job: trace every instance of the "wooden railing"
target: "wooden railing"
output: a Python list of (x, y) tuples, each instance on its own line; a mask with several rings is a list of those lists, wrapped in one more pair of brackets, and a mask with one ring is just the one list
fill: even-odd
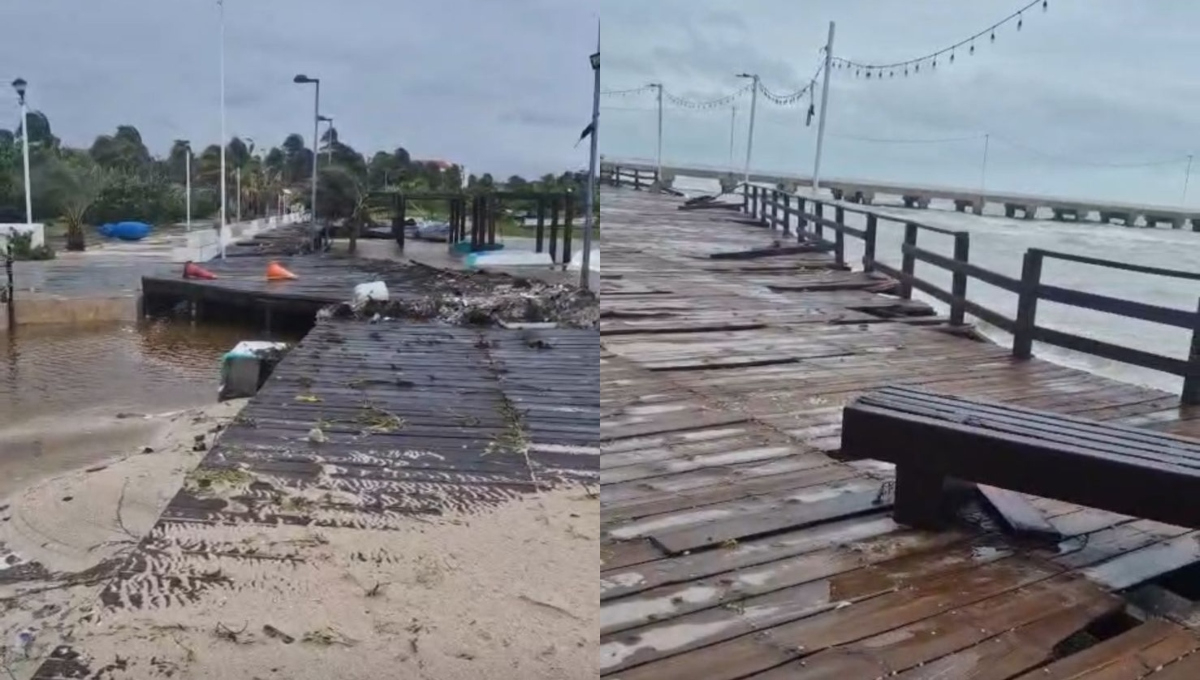
[(500, 221), (505, 214), (505, 208), (519, 205), (528, 208), (536, 221), (533, 230), (535, 241), (534, 248), (537, 253), (547, 252), (555, 263), (566, 264), (571, 260), (573, 223), (580, 208), (580, 201), (575, 192), (489, 191), (485, 192), (383, 192), (372, 195), (373, 199), (390, 203), (392, 215), (392, 234), (400, 248), (404, 249), (406, 237), (406, 224), (410, 203), (431, 204), (442, 203), (445, 207), (446, 220), (449, 226), (448, 244), (452, 247), (460, 243), (470, 243), (470, 252), (476, 252), (494, 248), (500, 231)]
[[(1034, 341), (1122, 363), (1184, 377), (1181, 403), (1200, 404), (1200, 300), (1194, 312), (1059, 287), (1042, 282), (1042, 266), (1046, 258), (1157, 276), (1200, 281), (1200, 273), (1149, 267), (1030, 248), (1025, 254), (1020, 280), (970, 263), (970, 233), (951, 230), (839, 202), (815, 199), (755, 185), (742, 185), (743, 211), (761, 224), (830, 249), (838, 266), (845, 266), (846, 236), (863, 241), (863, 271), (877, 271), (897, 280), (901, 297), (910, 298), (916, 289), (949, 306), (949, 323), (961, 326), (968, 314), (1013, 335), (1012, 355), (1019, 359), (1030, 359)], [(1037, 325), (1038, 301), (1047, 301), (1185, 329), (1192, 332), (1187, 360), (1114, 344)], [(1018, 295), (1016, 318), (1011, 318), (967, 299), (968, 283), (974, 279)], [(889, 266), (876, 258), (880, 222), (904, 225), (900, 268)], [(914, 274), (917, 261), (945, 270), (951, 277), (950, 291)], [(953, 238), (952, 254), (936, 253), (918, 244), (923, 231)], [(847, 212), (865, 216), (865, 228), (850, 227), (845, 221)]]
[(646, 169), (630, 168), (606, 163), (601, 165), (600, 176), (600, 182), (618, 187), (628, 186), (638, 190), (652, 188), (657, 183), (657, 171), (653, 169)]

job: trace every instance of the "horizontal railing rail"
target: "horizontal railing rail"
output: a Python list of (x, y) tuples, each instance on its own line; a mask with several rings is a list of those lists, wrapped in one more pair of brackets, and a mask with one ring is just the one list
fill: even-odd
[[(1021, 278), (1015, 278), (970, 263), (970, 234), (847, 204), (793, 194), (779, 189), (751, 184), (741, 186), (743, 212), (759, 223), (832, 251), (837, 266), (846, 267), (846, 236), (863, 241), (862, 269), (868, 272), (877, 271), (897, 281), (900, 296), (910, 300), (915, 289), (949, 306), (949, 324), (963, 325), (968, 314), (1013, 335), (1012, 355), (1019, 359), (1031, 358), (1033, 341), (1123, 363), (1183, 377), (1182, 404), (1200, 404), (1200, 299), (1194, 312), (1051, 285), (1042, 281), (1042, 264), (1047, 258), (1149, 275), (1200, 281), (1200, 273), (1166, 269), (1035, 249), (1025, 252)], [(1193, 331), (1187, 360), (1115, 344), (1037, 325), (1036, 320), (1038, 301), (1051, 302)], [(1016, 318), (1011, 318), (967, 298), (968, 282), (974, 279), (1018, 296)], [(904, 225), (899, 268), (880, 261), (876, 255), (880, 221)], [(922, 231), (953, 238), (953, 254), (940, 254), (918, 244)], [(917, 261), (950, 273), (951, 285), (949, 290), (915, 274)], [(865, 229), (846, 224), (847, 212), (865, 217)]]
[(658, 180), (657, 171), (653, 169), (630, 168), (623, 166), (607, 164), (602, 164), (599, 177), (601, 182), (617, 187), (624, 186), (630, 186), (637, 190), (653, 188)]

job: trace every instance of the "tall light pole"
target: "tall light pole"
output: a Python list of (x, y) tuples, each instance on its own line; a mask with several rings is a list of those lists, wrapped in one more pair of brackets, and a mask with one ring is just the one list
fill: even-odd
[(737, 108), (736, 106), (731, 106), (731, 113), (730, 141), (729, 152), (729, 171), (732, 177), (734, 170), (735, 141)]
[(328, 123), (327, 134), (329, 137), (329, 142), (326, 144), (327, 148), (327, 163), (332, 164), (333, 121), (334, 118), (322, 115), (318, 116), (319, 121)]
[(835, 22), (831, 21), (829, 25), (827, 44), (825, 48), (825, 54), (823, 70), (822, 100), (821, 105), (812, 185), (814, 193), (819, 190), (820, 168), (826, 122), (826, 116), (828, 100), (830, 77), (835, 31)]
[(656, 161), (657, 171), (656, 178), (657, 182), (661, 187), (662, 175), (662, 159), (663, 137), (663, 83), (652, 83), (647, 86), (657, 89), (657, 150)]
[(586, 290), (590, 285), (590, 256), (592, 245), (594, 214), (596, 198), (596, 181), (600, 88), (600, 52), (598, 27), (597, 44), (597, 51), (589, 57), (594, 76), (594, 91), (592, 113), (589, 167), (585, 197), (584, 239), (581, 264), (581, 277), (580, 286)]
[(742, 78), (747, 78), (752, 79), (753, 83), (749, 126), (744, 175), (744, 184), (750, 184), (751, 158), (755, 126), (757, 97), (759, 89), (759, 75), (755, 74), (741, 73), (737, 77)]
[(312, 205), (310, 215), (314, 238), (317, 233), (317, 188), (318, 184), (317, 163), (319, 143), (319, 130), (320, 116), (319, 112), (320, 92), (320, 80), (316, 78), (311, 78), (303, 74), (294, 76), (294, 84), (313, 84), (315, 88), (314, 109), (314, 116), (313, 120), (314, 128), (313, 146), (312, 189), (311, 195)]
[(226, 135), (226, 112), (225, 89), (226, 78), (225, 71), (225, 29), (224, 0), (218, 0), (220, 20), (220, 125), (221, 129), (220, 140), (220, 183), (221, 203), (219, 233), (220, 255), (222, 261), (226, 259), (225, 239), (227, 223), (227, 209), (228, 205), (227, 194)]
[(192, 220), (192, 203), (191, 180), (192, 176), (191, 163), (192, 151), (190, 141), (185, 143), (185, 193), (186, 197), (185, 201), (186, 209), (186, 230), (190, 232)]
[(27, 82), (21, 78), (17, 78), (12, 85), (18, 96), (21, 114), (21, 119), (24, 184), (26, 211), (26, 225), (32, 225), (32, 199), (30, 179), (30, 161), (28, 111), (26, 98)]

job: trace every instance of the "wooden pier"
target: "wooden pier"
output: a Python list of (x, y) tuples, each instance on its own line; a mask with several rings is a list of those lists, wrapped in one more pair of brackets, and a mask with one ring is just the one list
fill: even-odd
[[(346, 664), (370, 673), (352, 677), (404, 677), (418, 673), (419, 647), (436, 638), (438, 613), (410, 604), (407, 594), (436, 586), (418, 572), (423, 584), (396, 583), (397, 599), (387, 600), (384, 589), (424, 560), (436, 565), (456, 559), (448, 547), (425, 555), (409, 535), (441, 532), (441, 521), (462, 526), (511, 501), (563, 488), (576, 489), (585, 503), (598, 480), (599, 344), (595, 329), (512, 330), (324, 319), (301, 341), (191, 473), (156, 525), (102, 586), (103, 620), (121, 619), (131, 640), (160, 640), (150, 644), (130, 643), (112, 655), (95, 637), (59, 647), (35, 677), (42, 679), (109, 677), (115, 665), (133, 677), (172, 677), (162, 667), (215, 678), (213, 660), (186, 651), (208, 639), (226, 640), (227, 669), (252, 662), (273, 645), (292, 645), (273, 652), (282, 677), (336, 677)], [(271, 599), (249, 622), (212, 621), (212, 603), (266, 595)], [(468, 647), (454, 651), (465, 676), (497, 677), (497, 660)], [(585, 678), (592, 668), (559, 672), (550, 656), (522, 660), (523, 678)], [(514, 586), (536, 594), (541, 583), (475, 584), (482, 598), (508, 598)], [(323, 603), (325, 595), (346, 587), (349, 578), (359, 601), (343, 608)], [(568, 517), (547, 517), (545, 531), (585, 531)], [(538, 609), (538, 626), (561, 625), (564, 613), (546, 605)], [(594, 570), (592, 563), (573, 565), (564, 559), (551, 565), (528, 565), (528, 579), (544, 568)], [(536, 640), (518, 640), (524, 646), (565, 643), (550, 633)], [(308, 574), (315, 591), (288, 585)]]
[(892, 520), (894, 477), (891, 465), (839, 457), (842, 407), (864, 392), (890, 385), (904, 385), (1200, 437), (1200, 407), (1180, 405), (1180, 396), (1134, 386), (1033, 358), (1016, 358), (1010, 349), (972, 338), (963, 326), (899, 295), (897, 281), (841, 266), (827, 247), (797, 253), (778, 242), (778, 254), (734, 259), (711, 256), (770, 248), (785, 236), (762, 227), (758, 217), (727, 209), (679, 210), (679, 198), (607, 187), (602, 193), (605, 265), (601, 295), (601, 676), (623, 680), (836, 678), (840, 680), (1045, 679), (1180, 680), (1200, 677), (1200, 641), (1192, 573), (1157, 579), (1200, 560), (1200, 532), (1056, 501), (1021, 496), (1059, 535), (1049, 542), (1018, 539), (978, 500), (950, 531), (924, 532), (901, 527)]

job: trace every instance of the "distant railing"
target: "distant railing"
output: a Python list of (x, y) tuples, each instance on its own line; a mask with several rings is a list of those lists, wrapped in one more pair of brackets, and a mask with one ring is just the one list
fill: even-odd
[(601, 182), (616, 187), (627, 186), (638, 190), (651, 188), (657, 184), (657, 171), (652, 169), (640, 169), (606, 164), (602, 164), (599, 177)]
[(389, 207), (392, 214), (392, 234), (400, 248), (404, 249), (410, 204), (444, 203), (448, 229), (447, 240), (450, 248), (468, 243), (471, 252), (494, 249), (501, 231), (500, 220), (510, 213), (509, 208), (521, 207), (524, 211), (519, 222), (523, 225), (527, 219), (533, 219), (534, 248), (536, 253), (548, 252), (553, 262), (566, 265), (571, 259), (573, 222), (579, 209), (579, 197), (573, 192), (490, 191), (477, 193), (457, 192), (377, 192), (370, 197), (374, 207)]
[[(1148, 267), (1030, 248), (1025, 254), (1021, 279), (1016, 279), (970, 263), (970, 233), (951, 230), (836, 202), (810, 198), (756, 185), (742, 185), (743, 211), (765, 226), (796, 234), (798, 240), (813, 242), (832, 251), (837, 265), (845, 267), (845, 240), (848, 235), (863, 241), (863, 271), (878, 271), (898, 281), (900, 297), (911, 299), (913, 290), (920, 290), (950, 307), (949, 323), (960, 326), (969, 314), (1013, 335), (1012, 352), (1017, 359), (1030, 359), (1035, 341), (1127, 364), (1184, 377), (1181, 403), (1200, 404), (1200, 303), (1196, 311), (1187, 311), (1049, 285), (1042, 281), (1042, 263), (1048, 258), (1145, 274), (1200, 281), (1200, 273)], [(1036, 320), (1038, 301), (1052, 302), (1192, 330), (1189, 358), (1184, 360), (1039, 326)], [(1018, 295), (1016, 318), (1010, 318), (967, 299), (968, 282), (977, 280)], [(879, 221), (903, 224), (904, 233), (900, 251), (901, 263), (898, 269), (879, 261), (876, 256)], [(938, 254), (918, 245), (918, 237), (923, 231), (953, 237), (953, 254)], [(950, 291), (915, 275), (915, 264), (919, 261), (939, 268), (951, 274)], [(866, 225), (862, 229), (846, 225), (847, 212), (866, 216)], [(827, 230), (832, 233), (832, 240), (826, 237)]]

